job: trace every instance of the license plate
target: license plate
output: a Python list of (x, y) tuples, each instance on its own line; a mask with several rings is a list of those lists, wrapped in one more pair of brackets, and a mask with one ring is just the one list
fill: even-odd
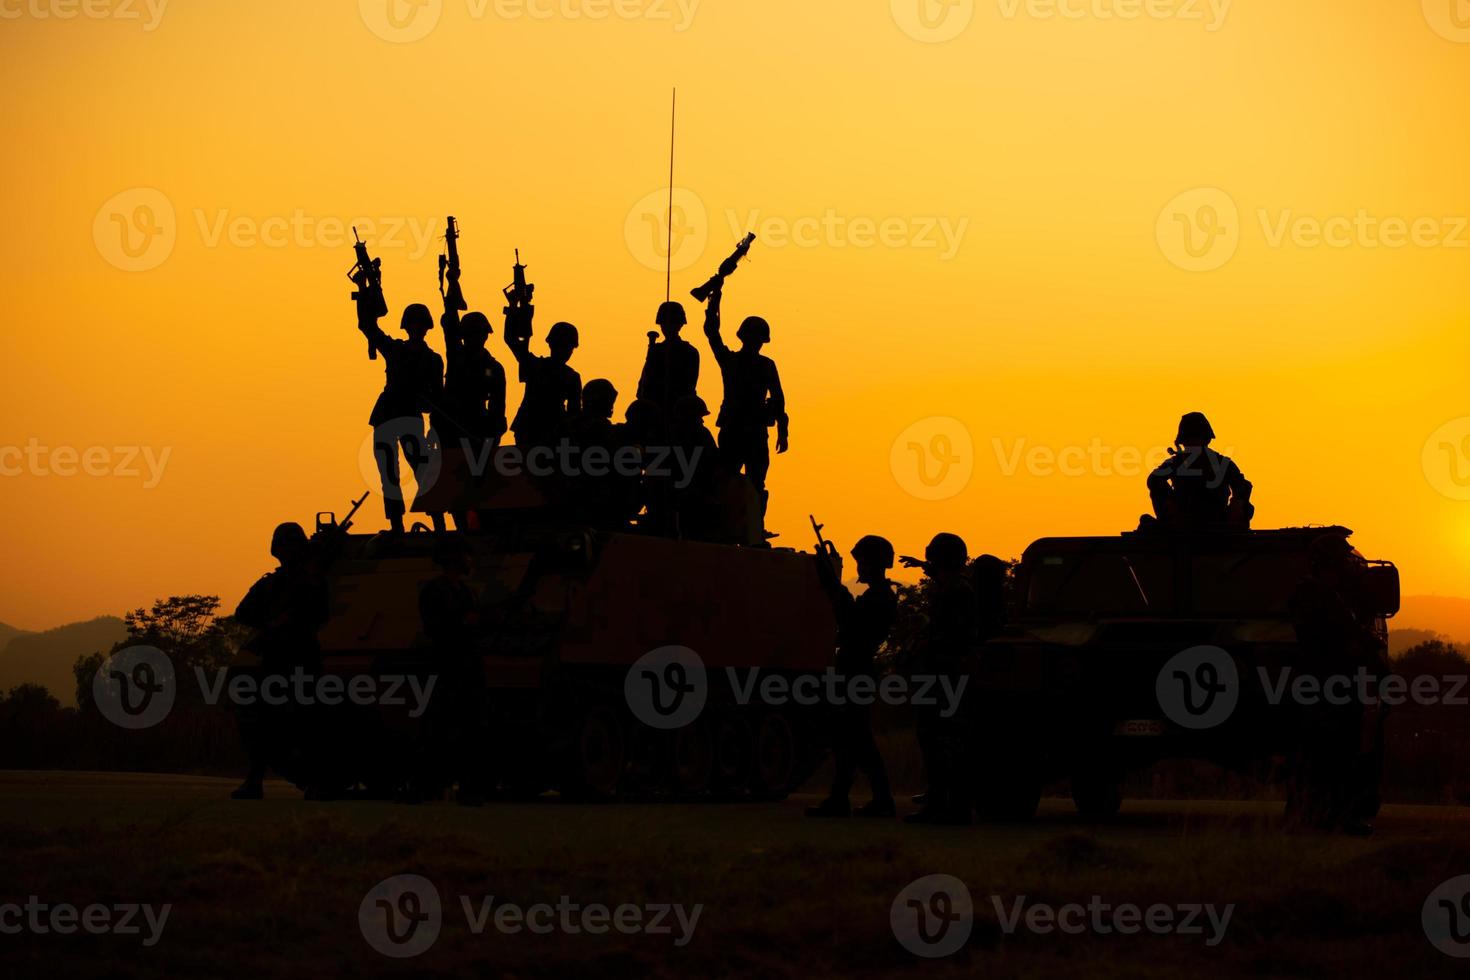
[(1130, 720), (1116, 724), (1113, 735), (1124, 737), (1155, 737), (1164, 735), (1166, 731), (1165, 722), (1158, 720)]

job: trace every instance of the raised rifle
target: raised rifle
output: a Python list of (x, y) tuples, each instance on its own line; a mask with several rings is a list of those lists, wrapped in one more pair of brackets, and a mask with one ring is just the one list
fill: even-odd
[(462, 293), (460, 282), (461, 267), (457, 243), (460, 234), (454, 216), (448, 216), (445, 240), (447, 253), (439, 255), (439, 283), (446, 313), (457, 313), (467, 310), (467, 305)]
[[(366, 243), (361, 240), (354, 225), (355, 251), (356, 262), (347, 275), (357, 288), (350, 296), (357, 304), (360, 322), (375, 321), (387, 314), (388, 310), (382, 288), (381, 273), (381, 259), (374, 259), (369, 256)], [(370, 339), (368, 346), (370, 360), (376, 360), (377, 352)]]
[(370, 495), (370, 491), (365, 491), (361, 497), (354, 501), (351, 509), (341, 521), (337, 521), (335, 514), (330, 512), (321, 512), (316, 515), (316, 530), (311, 540), (315, 548), (315, 559), (320, 570), (324, 570), (335, 560), (342, 540), (346, 538), (353, 525), (354, 517)]
[(717, 273), (703, 285), (691, 291), (691, 295), (700, 303), (704, 303), (712, 293), (722, 288), (725, 280), (736, 271), (737, 266), (747, 255), (756, 237), (754, 233), (748, 233), (740, 242), (733, 253), (721, 264)]
[(520, 262), (518, 248), (515, 253), (516, 260), (513, 269), (513, 283), (503, 290), (507, 303), (504, 312), (507, 318), (507, 334), (519, 340), (528, 340), (530, 336), (532, 319), (534, 312), (533, 300), (535, 286), (526, 282), (526, 266)]
[(842, 559), (835, 546), (825, 539), (822, 533), (825, 525), (818, 523), (813, 515), (808, 515), (817, 541), (817, 556), (819, 560), (819, 567), (824, 568), (831, 573), (833, 581), (840, 585), (841, 579)]

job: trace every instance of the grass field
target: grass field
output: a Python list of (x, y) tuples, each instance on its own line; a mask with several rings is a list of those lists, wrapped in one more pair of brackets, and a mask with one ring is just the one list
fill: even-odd
[[(144, 947), (143, 935), (0, 934), (0, 947), (15, 976), (492, 976), (877, 975), (918, 969), (929, 975), (1019, 977), (1462, 976), (1467, 963), (1436, 950), (1420, 922), (1425, 899), (1442, 881), (1470, 872), (1470, 815), (1462, 809), (1389, 807), (1371, 840), (1284, 835), (1276, 828), (1278, 804), (1129, 802), (1116, 822), (1100, 827), (1082, 823), (1065, 800), (1045, 801), (1038, 821), (1022, 826), (917, 829), (894, 822), (815, 822), (802, 816), (803, 799), (764, 805), (564, 805), (553, 801), (460, 808), (444, 804), (308, 803), (284, 784), (269, 784), (265, 803), (231, 803), (229, 781), (189, 777), (76, 773), (0, 772), (0, 902), (173, 906), (155, 945)], [(473, 908), (492, 894), (497, 904), (579, 903), (704, 906), (688, 943), (668, 935), (472, 932), (458, 896), (469, 896)], [(1027, 904), (1079, 902), (1235, 906), (1222, 940), (1210, 946), (1211, 927), (1198, 934), (1004, 931), (1019, 897)], [(889, 920), (893, 900), (911, 881), (932, 874), (954, 875), (973, 895), (973, 930), (962, 949), (943, 959), (919, 959), (899, 944)], [(377, 883), (400, 873), (425, 876), (443, 900), (443, 932), (421, 956), (396, 960), (373, 950), (359, 922), (359, 908)]]

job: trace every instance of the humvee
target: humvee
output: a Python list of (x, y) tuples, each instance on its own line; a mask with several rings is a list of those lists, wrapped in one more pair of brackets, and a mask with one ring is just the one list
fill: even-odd
[[(1045, 538), (1028, 547), (1014, 573), (1008, 627), (980, 647), (973, 697), (979, 721), (980, 798), (997, 816), (1024, 817), (1035, 811), (1043, 785), (1067, 778), (1078, 811), (1090, 817), (1107, 817), (1119, 809), (1123, 775), (1163, 759), (1202, 759), (1244, 771), (1290, 755), (1299, 745), (1300, 714), (1267, 697), (1285, 669), (1300, 668), (1302, 655), (1291, 605), (1298, 586), (1309, 572), (1309, 547), (1322, 536), (1349, 537), (1352, 531), (1335, 526), (1273, 530), (1182, 533), (1142, 530), (1113, 537)], [(1386, 651), (1387, 623), (1400, 604), (1397, 570), (1388, 562), (1369, 561), (1352, 551), (1356, 571), (1351, 601)], [(1363, 765), (1376, 789), (1382, 738), (1382, 714), (1365, 718)], [(1221, 674), (1235, 669), (1233, 704), (1206, 705), (1210, 684), (1229, 702)]]

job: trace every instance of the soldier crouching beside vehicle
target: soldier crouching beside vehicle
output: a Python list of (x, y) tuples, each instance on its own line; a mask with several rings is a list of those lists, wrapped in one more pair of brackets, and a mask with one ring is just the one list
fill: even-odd
[[(270, 551), (280, 566), (260, 579), (242, 599), (233, 618), (256, 632), (243, 648), (258, 659), (257, 673), (261, 682), (271, 675), (289, 675), (299, 670), (314, 673), (319, 669), (320, 655), (317, 634), (329, 616), (327, 584), (312, 560), (311, 545), (301, 525), (287, 522), (274, 529)], [(232, 793), (234, 799), (263, 799), (263, 780), (270, 761), (284, 754), (298, 754), (311, 737), (307, 705), (270, 706), (259, 701), (240, 707), (239, 722), (242, 740), (249, 759), (249, 770), (241, 786)]]
[[(816, 556), (822, 583), (836, 610), (838, 622), (837, 670), (848, 683), (852, 677), (877, 677), (876, 655), (891, 633), (897, 614), (897, 598), (886, 572), (894, 566), (894, 549), (886, 539), (871, 534), (859, 540), (852, 550), (859, 583), (868, 586), (860, 596), (854, 597), (841, 582), (836, 570), (835, 549), (825, 542), (828, 553)], [(850, 816), (892, 818), (896, 811), (884, 763), (873, 735), (871, 705), (848, 702), (834, 706), (834, 777), (828, 797), (822, 804), (806, 809), (809, 817), (845, 817)], [(868, 778), (873, 800), (853, 811), (849, 797), (854, 776), (859, 770)]]

